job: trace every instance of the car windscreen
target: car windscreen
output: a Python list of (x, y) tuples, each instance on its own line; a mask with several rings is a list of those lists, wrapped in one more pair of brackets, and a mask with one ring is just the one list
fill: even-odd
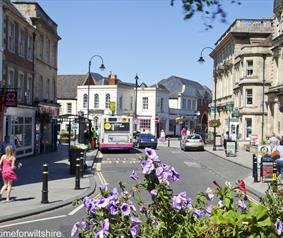
[(154, 138), (154, 136), (150, 134), (140, 134), (139, 137), (141, 139), (150, 139)]
[(200, 135), (190, 135), (186, 138), (189, 139), (202, 139)]

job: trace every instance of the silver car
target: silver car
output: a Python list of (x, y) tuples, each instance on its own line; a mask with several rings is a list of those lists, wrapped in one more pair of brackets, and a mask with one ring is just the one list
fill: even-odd
[(203, 151), (204, 149), (204, 142), (202, 138), (199, 134), (193, 134), (191, 135), (187, 135), (182, 137), (180, 144), (181, 150), (187, 151), (188, 150), (199, 150)]

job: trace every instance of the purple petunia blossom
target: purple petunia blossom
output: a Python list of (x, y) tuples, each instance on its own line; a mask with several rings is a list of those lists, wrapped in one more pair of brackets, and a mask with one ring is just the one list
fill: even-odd
[(244, 209), (248, 208), (247, 207), (244, 201), (242, 200), (238, 200), (238, 202), (237, 203), (240, 208)]
[(158, 226), (159, 225), (158, 221), (154, 220), (150, 223), (153, 225), (157, 225)]
[(103, 230), (99, 231), (96, 235), (95, 238), (103, 238), (104, 237), (103, 232)]
[(106, 187), (110, 184), (106, 183), (104, 183), (100, 185), (100, 190), (103, 191), (107, 191), (108, 189), (108, 187)]
[(110, 224), (108, 217), (106, 220), (105, 218), (102, 224), (102, 230), (104, 234), (108, 235)]
[(154, 198), (156, 197), (158, 192), (156, 191), (158, 190), (154, 189), (150, 191), (150, 193), (153, 199)]
[(178, 180), (179, 180), (180, 175), (175, 170), (173, 167), (165, 164), (160, 165), (162, 166), (157, 167), (155, 173), (158, 178), (160, 182), (174, 182)]
[(201, 210), (197, 209), (194, 210), (194, 215), (197, 219), (198, 218), (202, 217), (203, 213)]
[(134, 216), (131, 216), (130, 218), (131, 220), (135, 225), (143, 223), (141, 221), (141, 220)]
[(71, 231), (71, 236), (72, 238), (75, 234), (76, 235), (77, 232), (80, 226), (79, 222), (78, 222), (74, 224)]
[(214, 196), (214, 195), (212, 190), (209, 186), (206, 191), (206, 196), (209, 201), (213, 200)]
[(146, 161), (143, 168), (143, 174), (150, 174), (154, 169), (154, 165), (152, 160), (146, 160)]
[(107, 207), (109, 203), (108, 199), (102, 198), (98, 199), (98, 200), (95, 205), (99, 208), (103, 208)]
[(87, 230), (89, 228), (89, 224), (86, 219), (83, 219), (81, 223), (81, 227), (85, 230)]
[(146, 209), (147, 208), (143, 205), (141, 205), (139, 209), (139, 210), (141, 213), (145, 213)]
[(137, 180), (138, 178), (137, 172), (134, 170), (133, 170), (130, 176), (130, 178), (134, 179), (132, 180)]
[(192, 203), (191, 205), (192, 200), (189, 198), (187, 196), (186, 192), (182, 192), (177, 195), (178, 196), (173, 196), (173, 208), (177, 210), (180, 210), (186, 208), (191, 210), (192, 208)]
[(128, 204), (131, 210), (132, 209), (134, 211), (136, 211), (137, 210), (132, 201), (129, 201)]
[(205, 210), (206, 213), (209, 217), (211, 214), (212, 210), (212, 206), (210, 205), (206, 207)]
[(134, 226), (130, 228), (130, 232), (132, 236), (132, 238), (136, 238), (138, 234), (139, 226), (138, 225), (134, 225)]
[(115, 205), (111, 205), (108, 209), (111, 215), (115, 216), (119, 214), (119, 210), (117, 206)]
[(127, 203), (123, 203), (121, 206), (121, 211), (124, 216), (128, 216), (129, 215), (131, 211), (130, 207)]
[(283, 226), (281, 220), (278, 218), (277, 217), (275, 224), (276, 233), (279, 235), (281, 235), (283, 232)]
[(145, 153), (148, 158), (152, 160), (154, 160), (157, 156), (156, 152), (154, 152), (156, 151), (150, 148), (145, 148)]

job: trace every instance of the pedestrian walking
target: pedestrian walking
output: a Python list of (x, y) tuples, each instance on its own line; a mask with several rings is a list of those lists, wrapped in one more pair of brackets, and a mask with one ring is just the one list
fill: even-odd
[(0, 200), (2, 199), (2, 195), (5, 190), (7, 189), (7, 193), (6, 200), (8, 202), (10, 201), (10, 197), (13, 181), (17, 180), (17, 177), (14, 171), (12, 171), (16, 168), (15, 165), (15, 158), (12, 146), (7, 146), (5, 150), (5, 154), (3, 155), (2, 156), (0, 162), (0, 167), (2, 171), (2, 176), (4, 183), (3, 187), (1, 188), (0, 195)]
[(283, 178), (283, 139), (282, 139), (279, 144), (279, 145), (273, 148), (273, 151), (276, 150), (279, 152), (280, 156), (279, 158), (275, 160), (275, 162), (277, 165), (277, 169), (278, 173), (282, 176), (280, 177)]
[(97, 132), (93, 127), (91, 130), (91, 142), (92, 148), (93, 150), (96, 146), (97, 138)]
[(183, 128), (181, 131), (181, 140), (186, 136), (187, 132), (186, 128)]
[(229, 133), (227, 130), (223, 137), (224, 139), (224, 149), (226, 154), (227, 150), (226, 148), (227, 146), (227, 142), (229, 139)]
[(270, 149), (272, 152), (277, 145), (278, 147), (278, 145), (280, 141), (276, 136), (274, 132), (273, 132), (271, 137), (269, 138), (268, 143), (270, 147)]
[(164, 143), (166, 139), (166, 136), (164, 131), (162, 128), (160, 135), (159, 141)]

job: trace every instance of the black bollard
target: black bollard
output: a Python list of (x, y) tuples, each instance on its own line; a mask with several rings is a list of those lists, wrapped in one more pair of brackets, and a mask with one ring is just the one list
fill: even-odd
[(42, 198), (41, 203), (45, 204), (48, 203), (48, 164), (43, 164), (43, 177), (42, 192)]
[(76, 174), (75, 179), (75, 187), (76, 191), (78, 189), (80, 189), (80, 160), (78, 157), (76, 160), (76, 169), (75, 167), (76, 171), (75, 169)]
[(83, 179), (84, 171), (84, 159), (82, 156), (80, 159), (80, 175)]
[(272, 181), (276, 181), (277, 179), (277, 165), (274, 161), (273, 163), (273, 167), (272, 176)]
[(170, 147), (170, 137), (168, 137), (168, 147)]
[(253, 160), (253, 168), (252, 166), (253, 170), (253, 174), (254, 182), (258, 182), (258, 178), (257, 163), (257, 157), (254, 153), (252, 156)]

